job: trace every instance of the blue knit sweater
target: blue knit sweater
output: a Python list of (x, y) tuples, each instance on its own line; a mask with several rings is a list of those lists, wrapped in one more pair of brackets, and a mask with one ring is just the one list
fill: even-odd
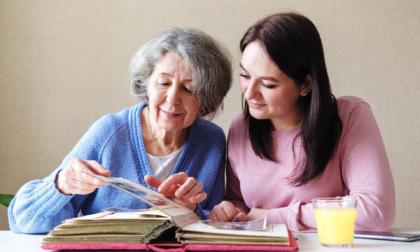
[[(76, 217), (80, 210), (85, 215), (99, 212), (103, 209), (115, 206), (130, 208), (148, 208), (149, 206), (129, 195), (109, 186), (103, 186), (88, 195), (65, 195), (59, 192), (55, 185), (55, 180), (58, 172), (64, 168), (70, 159), (76, 157), (87, 160), (96, 160), (107, 169), (111, 171), (111, 177), (122, 177), (149, 187), (144, 181), (144, 175), (153, 175), (147, 157), (142, 135), (140, 112), (147, 103), (143, 102), (116, 114), (106, 115), (95, 122), (66, 157), (57, 169), (44, 179), (31, 181), (22, 186), (8, 208), (8, 214), (10, 229), (17, 233), (46, 233), (66, 219)], [(204, 190), (209, 196), (198, 205), (196, 213), (202, 218), (217, 204), (222, 200), (224, 186), (225, 154), (226, 139), (223, 130), (215, 124), (207, 122), (201, 118), (197, 118), (189, 129), (188, 138), (180, 157), (171, 174), (185, 172), (204, 184)]]

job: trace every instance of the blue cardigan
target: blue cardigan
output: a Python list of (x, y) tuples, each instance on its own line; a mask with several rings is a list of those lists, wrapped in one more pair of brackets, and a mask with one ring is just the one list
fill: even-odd
[[(107, 169), (111, 171), (111, 177), (122, 177), (149, 187), (144, 181), (144, 175), (153, 175), (148, 160), (142, 135), (140, 111), (148, 104), (144, 102), (115, 114), (105, 115), (93, 124), (63, 161), (57, 169), (44, 179), (31, 181), (22, 186), (8, 208), (8, 214), (10, 229), (17, 233), (46, 233), (66, 219), (75, 217), (80, 211), (85, 215), (99, 212), (103, 209), (116, 206), (130, 208), (142, 209), (150, 207), (138, 199), (109, 186), (103, 186), (88, 195), (65, 195), (59, 192), (55, 185), (55, 179), (59, 171), (64, 169), (70, 159), (76, 157), (87, 160), (96, 160)], [(196, 212), (201, 218), (205, 218), (209, 211), (222, 200), (224, 185), (225, 157), (226, 139), (223, 130), (215, 124), (198, 117), (189, 129), (188, 138), (180, 157), (171, 174), (185, 172), (204, 184), (204, 190), (208, 195), (206, 199), (198, 205)]]

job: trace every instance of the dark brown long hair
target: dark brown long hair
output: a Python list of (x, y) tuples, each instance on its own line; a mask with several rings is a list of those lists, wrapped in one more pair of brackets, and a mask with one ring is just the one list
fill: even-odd
[[(269, 56), (285, 74), (295, 81), (296, 85), (301, 86), (309, 74), (312, 79), (312, 89), (308, 95), (300, 97), (298, 101), (302, 107), (304, 112), (300, 135), (302, 136), (307, 159), (302, 172), (292, 177), (292, 183), (298, 186), (303, 185), (323, 172), (326, 166), (333, 155), (338, 144), (342, 130), (342, 123), (338, 113), (336, 100), (332, 93), (326, 67), (321, 39), (315, 26), (308, 18), (296, 13), (281, 13), (272, 15), (260, 20), (248, 29), (240, 43), (242, 53), (250, 42), (257, 41), (264, 45)], [(259, 157), (268, 159), (273, 161), (272, 152), (272, 142), (271, 133), (273, 126), (270, 120), (259, 120), (252, 117), (249, 112), (249, 105), (245, 102), (244, 108), (245, 120), (253, 150)]]

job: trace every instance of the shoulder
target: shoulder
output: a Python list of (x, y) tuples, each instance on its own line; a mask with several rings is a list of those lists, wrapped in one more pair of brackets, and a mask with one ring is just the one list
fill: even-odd
[(343, 132), (347, 132), (356, 129), (363, 129), (363, 131), (367, 131), (370, 129), (377, 129), (377, 123), (375, 117), (371, 108), (369, 104), (362, 99), (357, 97), (351, 96), (345, 96), (337, 99), (339, 115), (342, 121), (343, 125)]
[(200, 117), (198, 117), (190, 127), (187, 141), (188, 145), (187, 152), (191, 154), (190, 158), (198, 160), (202, 157), (214, 155), (218, 155), (217, 161), (224, 155), (226, 147), (226, 138), (224, 132), (221, 127), (220, 127), (214, 123), (207, 121)]
[(112, 129), (113, 128), (117, 128), (124, 124), (128, 123), (129, 119), (133, 114), (137, 115), (137, 111), (138, 112), (144, 107), (144, 103), (140, 103), (128, 108), (126, 108), (116, 113), (108, 114), (104, 115), (95, 122), (94, 125), (101, 127)]
[(198, 136), (196, 137), (202, 138), (200, 139), (205, 138), (210, 140), (213, 141), (217, 140), (225, 142), (225, 135), (223, 129), (219, 126), (212, 122), (207, 121), (204, 119), (200, 117), (199, 117), (195, 120), (194, 125), (194, 127), (198, 134)]
[(370, 105), (367, 102), (360, 98), (355, 96), (344, 96), (337, 98), (337, 102), (338, 110), (341, 120), (345, 119), (355, 113), (364, 113), (367, 111), (371, 111)]
[(130, 116), (133, 114), (137, 114), (136, 110), (137, 111), (145, 105), (141, 103), (128, 108), (126, 108), (116, 113), (104, 115), (92, 124), (87, 133), (88, 134), (92, 134), (98, 137), (99, 136), (103, 135), (104, 137), (108, 137), (113, 134), (117, 131), (122, 129), (129, 131)]
[(231, 127), (245, 126), (244, 125), (244, 113), (242, 112), (238, 114), (233, 118), (230, 128)]
[(365, 105), (369, 106), (367, 103), (367, 102), (360, 98), (355, 96), (342, 96), (337, 98), (337, 103), (339, 108), (351, 108), (356, 106)]
[(128, 117), (129, 109), (127, 108), (115, 114), (108, 114), (104, 115), (97, 120), (93, 125), (94, 126), (108, 128), (113, 128), (118, 127), (122, 124), (126, 123)]
[(240, 113), (234, 117), (231, 123), (229, 130), (229, 138), (231, 138), (234, 136), (238, 136), (242, 138), (246, 132), (246, 125), (244, 119), (244, 113)]

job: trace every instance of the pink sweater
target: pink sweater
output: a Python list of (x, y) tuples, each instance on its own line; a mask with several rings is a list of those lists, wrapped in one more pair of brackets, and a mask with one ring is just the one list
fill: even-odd
[(246, 213), (253, 208), (269, 209), (267, 219), (269, 223), (286, 223), (291, 231), (315, 230), (316, 226), (311, 199), (318, 197), (331, 197), (349, 195), (356, 197), (358, 201), (356, 224), (355, 230), (388, 230), (394, 221), (395, 211), (395, 190), (392, 174), (380, 132), (369, 105), (358, 97), (348, 97), (337, 98), (339, 114), (343, 124), (343, 130), (338, 149), (322, 174), (303, 186), (297, 187), (290, 184), (289, 179), (291, 175), (301, 170), (296, 168), (296, 164), (305, 160), (305, 155), (300, 137), (295, 143), (295, 151), (292, 150), (292, 141), (300, 130), (300, 126), (289, 131), (277, 131), (272, 133), (275, 159), (280, 161), (274, 162), (259, 158), (253, 151), (243, 123), (243, 114), (236, 116), (231, 125), (228, 140), (228, 160), (226, 198)]

